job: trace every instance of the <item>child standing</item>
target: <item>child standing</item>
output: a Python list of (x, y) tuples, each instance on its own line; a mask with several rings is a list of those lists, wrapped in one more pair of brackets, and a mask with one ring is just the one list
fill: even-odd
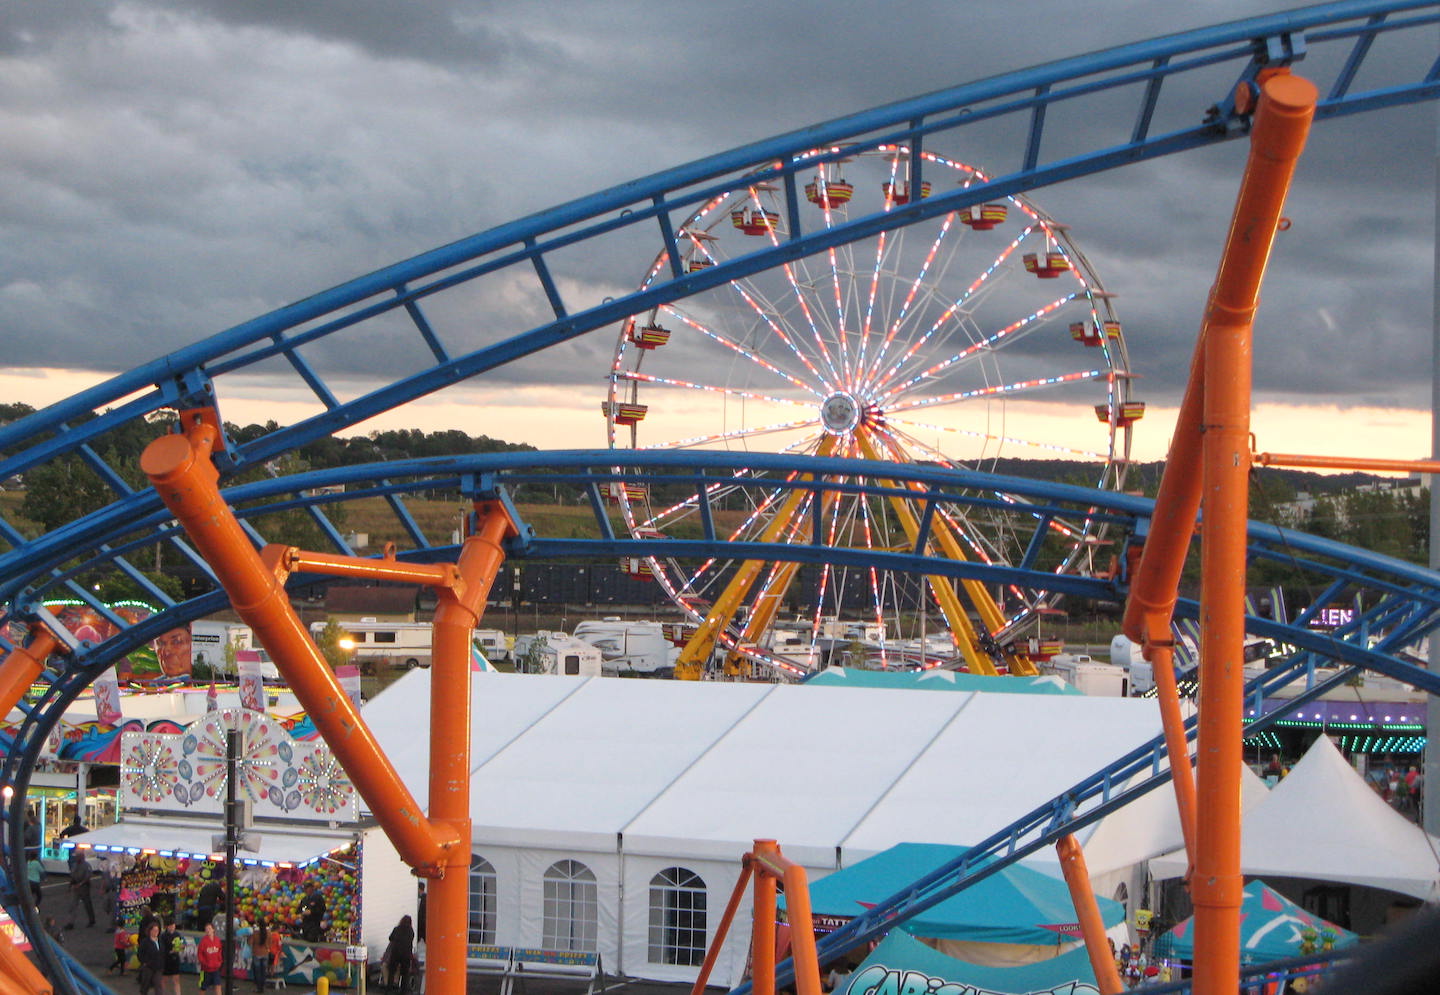
[(114, 959), (112, 963), (107, 969), (107, 974), (118, 972), (122, 976), (124, 975), (129, 953), (130, 941), (130, 935), (127, 929), (122, 925), (116, 925), (113, 936), (113, 945)]

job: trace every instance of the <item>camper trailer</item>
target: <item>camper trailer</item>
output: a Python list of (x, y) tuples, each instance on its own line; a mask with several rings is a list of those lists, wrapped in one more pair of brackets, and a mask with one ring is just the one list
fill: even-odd
[(589, 677), (602, 675), (602, 658), (600, 650), (590, 644), (563, 632), (543, 630), (536, 633), (517, 637), (511, 654), (516, 673), (530, 673)]
[(1130, 693), (1130, 680), (1132, 671), (1124, 667), (1098, 661), (1085, 654), (1061, 653), (1039, 664), (1039, 671), (1043, 674), (1052, 674), (1058, 676), (1085, 694), (1095, 696), (1129, 697)]
[(575, 626), (574, 637), (595, 646), (602, 656), (604, 671), (608, 674), (655, 677), (672, 677), (679, 650), (670, 640), (663, 625), (654, 621), (624, 621), (614, 616), (598, 620), (587, 620)]
[[(430, 666), (432, 653), (432, 628), (429, 623), (383, 622), (373, 618), (337, 623), (346, 631), (346, 641), (340, 645), (353, 650), (353, 657), (356, 664), (368, 661), (375, 664), (413, 669), (420, 666)], [(327, 622), (315, 622), (310, 627), (312, 638), (319, 639), (326, 626)]]
[(487, 660), (493, 663), (508, 660), (511, 654), (510, 643), (504, 632), (499, 629), (475, 629), (473, 633), (473, 642)]

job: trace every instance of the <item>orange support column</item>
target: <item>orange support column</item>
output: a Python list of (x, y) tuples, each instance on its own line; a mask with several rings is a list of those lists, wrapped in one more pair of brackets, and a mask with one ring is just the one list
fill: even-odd
[(1253, 129), (1250, 155), (1205, 321), (1202, 503), (1204, 518), (1201, 595), (1202, 634), (1197, 787), (1199, 809), (1191, 893), (1195, 908), (1195, 966), (1193, 991), (1198, 995), (1233, 995), (1239, 985), (1241, 884), (1240, 855), (1244, 612), (1248, 478), (1250, 468), (1251, 332), (1260, 286), (1296, 162), (1304, 144), (1319, 95), (1310, 81), (1281, 72), (1265, 80)]
[(461, 844), (447, 851), (442, 873), (427, 886), (427, 992), (465, 992), (471, 826), (470, 811), (470, 728), (471, 724), (470, 657), (473, 630), (481, 615), (491, 586), (505, 557), (501, 542), (514, 527), (503, 507), (498, 502), (477, 504), (478, 530), (465, 541), (458, 561), (459, 579), (452, 587), (442, 588), (433, 623), (429, 818), (452, 832)]
[[(757, 865), (754, 883), (754, 906), (752, 930), (752, 955), (751, 959), (752, 989), (755, 995), (775, 995), (776, 963), (776, 935), (777, 883), (775, 878)], [(754, 856), (758, 862), (778, 855), (779, 849), (775, 840), (756, 839), (754, 843)]]

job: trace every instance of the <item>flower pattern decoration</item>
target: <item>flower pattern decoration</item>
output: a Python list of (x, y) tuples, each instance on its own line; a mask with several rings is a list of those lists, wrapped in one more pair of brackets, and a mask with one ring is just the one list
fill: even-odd
[(177, 759), (172, 737), (140, 734), (129, 738), (123, 753), (121, 775), (126, 786), (140, 802), (153, 804), (162, 800), (181, 787), (180, 764)]
[(302, 759), (299, 765), (299, 796), (309, 808), (320, 814), (331, 814), (347, 809), (355, 793), (351, 783), (340, 762), (321, 744), (308, 756)]

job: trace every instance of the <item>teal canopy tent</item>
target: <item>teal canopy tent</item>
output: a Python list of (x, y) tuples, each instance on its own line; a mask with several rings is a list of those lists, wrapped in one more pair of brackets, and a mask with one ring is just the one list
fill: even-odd
[[(902, 924), (901, 928), (916, 936), (977, 942), (1023, 944), (1053, 944), (1080, 940), (1079, 926), (1067, 885), (1058, 878), (1018, 865), (1011, 865)], [(966, 851), (965, 847), (934, 844), (902, 843), (810, 884), (811, 906), (819, 924), (837, 925), (889, 897)], [(1124, 908), (1113, 900), (1101, 898), (1097, 901), (1106, 927), (1123, 922)]]
[(1041, 962), (1010, 967), (983, 966), (944, 955), (902, 932), (896, 931), (889, 934), (849, 976), (845, 987), (837, 987), (835, 995), (901, 995), (912, 992), (933, 992), (939, 995), (968, 995), (974, 991), (990, 995), (1098, 995), (1099, 990), (1084, 947)]
[[(1324, 948), (1327, 943), (1336, 950), (1358, 942), (1357, 935), (1308, 912), (1284, 897), (1258, 878), (1245, 886), (1241, 908), (1241, 954), (1243, 963), (1255, 964), (1297, 956)], [(1192, 960), (1194, 922), (1192, 917), (1183, 921), (1161, 937), (1156, 949), (1159, 954)], [(1301, 950), (1307, 938), (1315, 945), (1312, 950)]]
[(808, 686), (878, 687), (900, 689), (1075, 695), (1082, 693), (1059, 677), (1054, 675), (1029, 677), (979, 675), (946, 670), (904, 671), (874, 671), (855, 668), (830, 667), (816, 673), (804, 682)]

